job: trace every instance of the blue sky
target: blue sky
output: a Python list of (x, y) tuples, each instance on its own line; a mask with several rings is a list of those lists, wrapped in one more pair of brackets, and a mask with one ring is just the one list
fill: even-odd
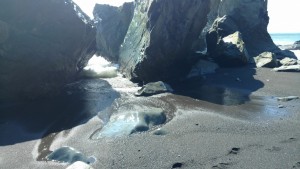
[[(268, 31), (271, 33), (290, 33), (294, 32), (300, 33), (300, 13), (299, 15), (300, 7), (300, 0), (268, 0), (268, 9), (270, 18), (270, 22), (268, 27)], [(117, 6), (121, 5), (123, 2), (128, 1), (134, 1), (132, 0), (72, 0), (76, 3), (91, 17), (92, 17), (92, 13), (95, 3), (104, 4), (109, 4)]]

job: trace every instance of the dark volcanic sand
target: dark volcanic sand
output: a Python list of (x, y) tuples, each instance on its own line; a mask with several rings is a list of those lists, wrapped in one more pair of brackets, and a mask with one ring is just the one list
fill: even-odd
[[(299, 86), (300, 82), (300, 76), (296, 73), (289, 73), (273, 72), (269, 69), (256, 69), (249, 67), (234, 69), (223, 69), (212, 75), (207, 75), (201, 86), (196, 83), (190, 83), (182, 85), (176, 87), (176, 94), (163, 94), (152, 97), (151, 99), (159, 99), (170, 105), (175, 112), (175, 117), (157, 131), (134, 134), (128, 137), (108, 138), (97, 140), (89, 140), (90, 135), (102, 126), (102, 120), (109, 118), (110, 114), (98, 116), (96, 114), (112, 104), (113, 100), (120, 97), (130, 99), (138, 88), (126, 80), (119, 77), (111, 79), (107, 79), (108, 83), (102, 80), (87, 80), (68, 86), (68, 90), (61, 98), (49, 101), (42, 101), (38, 103), (15, 104), (7, 103), (1, 103), (0, 108), (1, 113), (0, 128), (0, 168), (29, 169), (41, 168), (50, 169), (65, 168), (69, 165), (52, 162), (36, 161), (49, 152), (64, 146), (72, 146), (87, 156), (95, 156), (97, 161), (92, 165), (95, 169), (102, 168), (167, 168), (250, 168), (299, 168), (300, 156), (300, 100), (295, 100), (288, 102), (277, 102), (276, 97), (293, 95), (300, 96)], [(279, 108), (280, 104), (284, 108)]]

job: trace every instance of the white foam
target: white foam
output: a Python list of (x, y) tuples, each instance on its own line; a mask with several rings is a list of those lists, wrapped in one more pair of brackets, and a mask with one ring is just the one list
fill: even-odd
[(94, 78), (112, 78), (117, 76), (118, 65), (114, 64), (116, 65), (111, 64), (110, 62), (106, 60), (102, 57), (94, 55), (89, 61), (87, 65), (83, 70), (81, 73), (81, 76), (85, 77)]

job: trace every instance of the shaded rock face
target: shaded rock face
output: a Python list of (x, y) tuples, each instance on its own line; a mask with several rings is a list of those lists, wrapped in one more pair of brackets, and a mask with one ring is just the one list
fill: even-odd
[[(270, 36), (267, 31), (267, 27), (269, 20), (267, 9), (267, 0), (224, 0), (219, 2), (217, 10), (218, 16), (216, 20), (213, 24), (208, 33), (207, 40), (211, 43), (207, 46), (209, 51), (209, 48), (213, 42), (217, 43), (219, 39), (221, 39), (237, 31), (241, 32), (243, 41), (244, 41), (249, 54), (252, 57), (254, 57), (265, 51), (270, 51), (279, 50), (273, 42)], [(212, 34), (215, 36), (208, 36)]]
[[(169, 80), (184, 74), (187, 73), (194, 60), (188, 56), (195, 41), (198, 39), (199, 33), (202, 30), (206, 23), (206, 17), (209, 10), (209, 1), (199, 0), (175, 0), (171, 1), (165, 0), (137, 0), (135, 3), (134, 14), (127, 31), (119, 52), (118, 61), (120, 65), (120, 70), (129, 78), (133, 80), (148, 82), (160, 80)], [(109, 60), (115, 60), (115, 55), (110, 53), (106, 49), (107, 58), (112, 58)], [(110, 20), (105, 23), (104, 19), (102, 25), (110, 24)], [(101, 44), (105, 43), (108, 44), (112, 42), (101, 42)], [(118, 19), (118, 17), (114, 17), (113, 20)]]
[[(119, 51), (118, 45), (122, 39), (114, 41), (111, 47), (105, 47), (99, 51), (105, 50), (104, 54), (113, 61), (117, 60), (120, 65), (120, 71), (127, 77), (134, 81), (143, 82), (164, 81), (169, 82), (175, 79), (180, 79), (185, 77), (198, 60), (204, 57), (209, 58), (213, 58), (215, 62), (222, 66), (237, 66), (244, 65), (253, 60), (252, 57), (258, 56), (261, 53), (268, 51), (276, 53), (281, 51), (273, 42), (267, 31), (267, 27), (269, 20), (267, 9), (267, 0), (179, 0), (136, 0), (134, 4), (134, 12), (131, 20), (127, 19), (128, 23), (122, 22), (120, 25), (122, 34), (128, 24), (129, 26), (125, 37)], [(112, 26), (108, 32), (116, 37), (121, 37), (115, 30), (119, 22), (107, 21), (106, 23)], [(239, 32), (237, 37), (241, 43), (225, 42), (223, 39), (236, 32)], [(121, 17), (117, 14), (109, 19), (118, 21)], [(102, 46), (109, 45), (111, 41), (103, 39)], [(111, 11), (110, 13), (120, 13), (120, 8), (114, 8), (115, 12)], [(125, 16), (131, 16), (131, 10), (125, 12)], [(110, 52), (110, 49), (116, 49), (116, 52)], [(98, 29), (99, 35), (105, 37)], [(103, 11), (107, 10), (112, 7), (107, 7)]]
[(119, 51), (121, 44), (122, 44), (133, 16), (134, 8), (134, 3), (125, 3), (124, 5), (118, 8), (118, 7), (100, 4), (96, 4), (93, 13), (95, 17), (97, 30), (96, 40), (97, 44), (98, 54), (111, 60), (116, 62), (118, 59)]
[(63, 85), (73, 80), (78, 72), (95, 52), (95, 29), (88, 23), (89, 21), (76, 5), (72, 1), (54, 0), (26, 0), (22, 1), (14, 0), (1, 0), (0, 3), (0, 99), (5, 98), (33, 98), (50, 95), (58, 92)]
[(189, 54), (194, 43), (198, 39), (199, 31), (203, 29), (207, 20), (206, 16), (209, 11), (209, 1), (199, 0), (175, 0), (171, 1), (167, 0), (136, 0), (135, 9), (133, 19), (130, 25), (120, 51), (119, 61), (121, 70), (129, 79), (147, 82), (162, 80), (167, 81), (175, 78), (187, 73), (192, 64), (194, 63), (193, 58), (189, 57)]

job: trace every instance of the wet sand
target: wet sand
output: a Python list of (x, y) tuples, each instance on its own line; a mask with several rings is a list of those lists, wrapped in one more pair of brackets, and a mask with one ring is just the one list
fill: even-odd
[[(101, 168), (151, 168), (155, 169), (182, 168), (200, 169), (213, 168), (250, 168), (300, 168), (300, 99), (287, 102), (279, 102), (275, 97), (300, 95), (299, 85), (300, 81), (299, 73), (274, 72), (269, 69), (257, 69), (249, 67), (244, 68), (219, 70), (216, 74), (206, 76), (205, 80), (201, 82), (201, 87), (196, 83), (182, 84), (176, 87), (176, 94), (162, 94), (151, 97), (148, 102), (154, 103), (160, 101), (170, 110), (170, 114), (174, 113), (167, 123), (157, 127), (147, 132), (133, 134), (128, 136), (113, 138), (104, 138), (97, 140), (88, 139), (94, 132), (105, 124), (105, 119), (109, 118), (110, 114), (101, 114), (105, 108), (109, 107), (116, 98), (132, 99), (138, 87), (125, 79), (118, 77), (104, 81), (98, 80), (82, 81), (76, 85), (70, 85), (66, 93), (67, 101), (51, 102), (35, 109), (33, 103), (24, 107), (8, 104), (1, 104), (0, 111), (15, 112), (15, 115), (1, 117), (0, 124), (0, 168), (29, 169), (36, 169), (40, 168), (51, 169), (65, 168), (69, 165), (48, 161), (43, 161), (42, 154), (64, 146), (74, 147), (85, 155), (96, 157), (96, 162), (90, 165), (96, 169)], [(31, 113), (20, 116), (20, 109)], [(47, 112), (45, 116), (38, 113)], [(18, 119), (13, 118), (18, 115)]]

